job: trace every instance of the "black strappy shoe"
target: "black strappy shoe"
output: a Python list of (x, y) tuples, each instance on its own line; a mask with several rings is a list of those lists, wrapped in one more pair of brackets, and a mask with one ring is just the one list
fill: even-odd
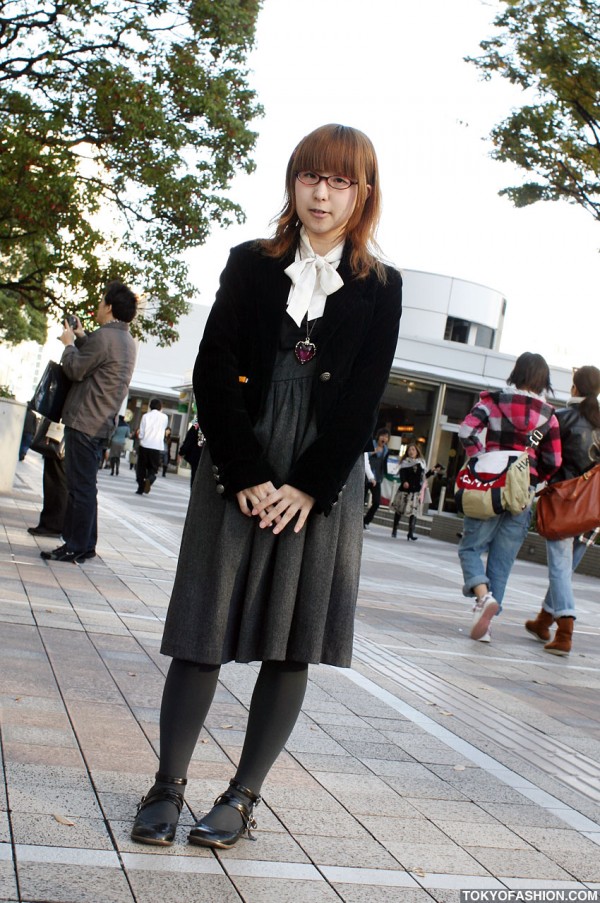
[[(179, 818), (184, 802), (184, 791), (175, 789), (175, 787), (185, 787), (187, 779), (168, 776), (157, 772), (155, 776), (156, 781), (176, 786), (153, 786), (148, 793), (138, 804), (137, 813), (131, 833), (131, 839), (136, 842), (153, 845), (169, 846), (173, 843)], [(172, 821), (158, 822), (151, 820), (148, 814), (144, 815), (144, 811), (152, 804), (159, 802), (170, 802), (178, 809), (176, 820)]]
[(235, 809), (241, 814), (242, 824), (239, 829), (232, 831), (218, 829), (204, 823), (202, 818), (187, 836), (190, 843), (206, 847), (225, 849), (232, 848), (245, 833), (250, 840), (255, 840), (251, 833), (251, 829), (256, 829), (257, 824), (253, 816), (254, 807), (260, 802), (261, 798), (232, 778), (229, 783), (231, 788), (249, 799), (249, 804), (245, 803), (231, 790), (227, 790), (216, 799), (213, 808), (220, 805), (227, 805)]

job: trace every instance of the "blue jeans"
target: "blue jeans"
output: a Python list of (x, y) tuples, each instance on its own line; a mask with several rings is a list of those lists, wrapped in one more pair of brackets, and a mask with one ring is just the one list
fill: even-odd
[[(531, 507), (516, 516), (507, 512), (486, 520), (480, 520), (465, 516), (463, 522), (463, 534), (458, 551), (464, 579), (463, 594), (472, 597), (474, 587), (481, 584), (486, 584), (496, 600), (501, 605), (509, 575), (519, 550), (527, 533), (531, 518)], [(484, 569), (482, 557), (487, 552), (487, 561)]]
[(546, 540), (546, 546), (549, 574), (549, 586), (542, 607), (556, 618), (567, 616), (575, 618), (575, 602), (572, 587), (572, 574), (576, 569), (586, 550), (586, 544), (575, 538), (553, 541)]
[(107, 439), (89, 436), (82, 432), (67, 426), (65, 430), (65, 466), (68, 494), (68, 499), (63, 530), (63, 537), (68, 550), (79, 553), (95, 550), (97, 539), (97, 477), (99, 456)]

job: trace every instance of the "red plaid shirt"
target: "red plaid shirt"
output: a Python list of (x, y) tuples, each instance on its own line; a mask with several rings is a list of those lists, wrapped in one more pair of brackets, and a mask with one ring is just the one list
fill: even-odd
[[(527, 448), (529, 436), (535, 428), (545, 431), (544, 437), (537, 448), (529, 448), (532, 485), (549, 479), (560, 467), (562, 459), (559, 425), (552, 406), (540, 396), (508, 388), (503, 390), (481, 392), (479, 401), (472, 409), (459, 428), (459, 437), (468, 456), (472, 457), (484, 451), (511, 450), (522, 451)], [(483, 430), (488, 430), (483, 443), (481, 436)]]

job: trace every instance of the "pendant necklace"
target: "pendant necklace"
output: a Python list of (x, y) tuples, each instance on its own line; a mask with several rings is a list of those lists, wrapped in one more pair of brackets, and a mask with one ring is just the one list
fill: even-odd
[(298, 362), (302, 365), (310, 361), (315, 357), (317, 349), (315, 344), (310, 339), (313, 330), (318, 318), (313, 321), (309, 330), (308, 325), (308, 310), (306, 316), (306, 337), (303, 341), (298, 341), (295, 346), (294, 351), (295, 356)]

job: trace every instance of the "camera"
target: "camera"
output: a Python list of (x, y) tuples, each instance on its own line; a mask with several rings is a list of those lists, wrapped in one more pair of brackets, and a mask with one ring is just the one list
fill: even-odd
[(67, 315), (66, 320), (72, 329), (76, 329), (78, 325), (78, 320), (77, 316), (73, 315)]

